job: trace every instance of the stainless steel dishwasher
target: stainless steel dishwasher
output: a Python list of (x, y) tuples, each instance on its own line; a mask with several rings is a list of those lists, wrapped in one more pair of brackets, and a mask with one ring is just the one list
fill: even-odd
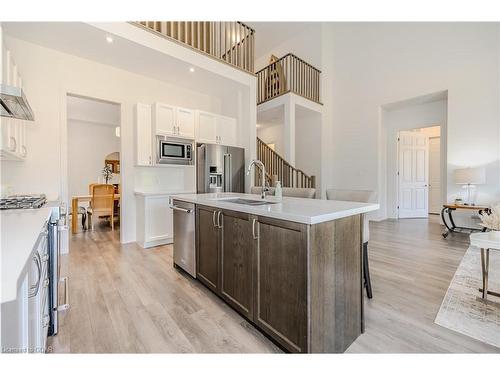
[(195, 238), (195, 204), (185, 202), (178, 200), (173, 200), (170, 205), (173, 211), (174, 251), (174, 265), (178, 266), (194, 277), (196, 277), (196, 261)]

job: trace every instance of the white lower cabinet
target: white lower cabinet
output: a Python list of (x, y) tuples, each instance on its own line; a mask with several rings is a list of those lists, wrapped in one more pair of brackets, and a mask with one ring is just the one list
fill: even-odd
[(137, 227), (137, 241), (141, 247), (145, 248), (172, 243), (173, 241), (173, 216), (172, 211), (169, 207), (169, 196), (174, 193), (169, 193), (154, 195), (149, 195), (136, 193)]

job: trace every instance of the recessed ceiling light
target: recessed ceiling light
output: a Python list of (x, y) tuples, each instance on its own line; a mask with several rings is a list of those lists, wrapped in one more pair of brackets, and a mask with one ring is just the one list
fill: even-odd
[(193, 67), (190, 67), (189, 70), (192, 74), (195, 70)]
[(106, 36), (106, 41), (109, 43), (113, 43), (113, 38), (110, 36)]

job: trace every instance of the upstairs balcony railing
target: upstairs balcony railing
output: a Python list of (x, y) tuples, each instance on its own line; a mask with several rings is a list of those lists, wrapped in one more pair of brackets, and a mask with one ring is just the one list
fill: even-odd
[(210, 56), (253, 74), (254, 72), (254, 57), (255, 31), (240, 21), (232, 22), (188, 21), (140, 21), (132, 23), (153, 32), (161, 36), (184, 44)]
[(293, 54), (290, 53), (278, 59), (273, 56), (270, 64), (256, 73), (258, 78), (257, 95), (257, 103), (260, 104), (286, 93), (292, 92), (315, 102), (320, 103), (320, 79), (321, 71)]

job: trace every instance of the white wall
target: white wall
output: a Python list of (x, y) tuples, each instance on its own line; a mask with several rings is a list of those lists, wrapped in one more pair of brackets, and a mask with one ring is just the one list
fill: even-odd
[[(397, 174), (398, 168), (397, 139), (399, 131), (428, 127), (440, 126), (446, 136), (447, 116), (447, 99), (427, 103), (414, 105), (409, 105), (393, 110), (382, 110), (381, 131), (385, 135), (381, 142), (381, 146), (385, 145), (386, 152), (382, 153), (381, 160), (382, 167), (381, 176), (386, 176), (386, 185), (381, 180), (381, 188), (380, 201), (382, 208), (379, 212), (380, 217), (384, 217), (397, 218)], [(442, 201), (446, 201), (446, 149), (443, 145), (441, 149), (442, 173), (442, 189), (443, 187)], [(387, 207), (387, 212), (384, 211), (384, 207)], [(445, 143), (445, 135), (442, 142)]]
[(338, 188), (378, 189), (383, 194), (385, 178), (383, 164), (384, 148), (381, 105), (448, 89), (447, 151), (447, 194), (450, 201), (461, 189), (452, 183), (451, 175), (455, 168), (466, 166), (485, 165), (487, 169), (487, 184), (481, 187), (481, 201), (488, 202), (498, 198), (499, 190), (499, 35), (498, 24), (488, 23), (339, 23), (327, 25), (333, 48), (330, 66), (322, 68), (331, 72), (332, 84), (327, 86), (331, 96), (325, 104), (332, 107), (332, 120), (329, 124), (332, 128), (331, 147), (333, 152), (331, 167), (327, 169), (331, 177), (331, 186)]
[[(104, 166), (104, 161), (107, 155), (120, 150), (120, 138), (116, 137), (115, 132), (115, 127), (95, 123), (72, 120), (68, 120), (68, 170), (69, 196), (82, 195), (88, 195), (88, 183), (95, 183), (102, 179), (101, 171)], [(114, 176), (113, 184), (119, 176)]]
[[(305, 174), (316, 176), (316, 187), (319, 192), (321, 185), (321, 114), (310, 111), (299, 111), (297, 117), (295, 127), (295, 167), (302, 170)], [(321, 194), (317, 194), (318, 199)]]
[[(133, 113), (135, 102), (152, 103), (157, 101), (219, 113), (223, 105), (220, 98), (207, 96), (159, 81), (112, 67), (87, 60), (5, 36), (6, 42), (16, 59), (23, 74), (27, 94), (36, 116), (36, 121), (27, 127), (27, 143), (30, 150), (29, 156), (24, 163), (2, 162), (2, 178), (12, 186), (15, 192), (42, 192), (47, 194), (50, 199), (68, 199), (67, 187), (64, 183), (67, 177), (67, 150), (65, 146), (65, 140), (67, 136), (66, 121), (66, 94), (70, 93), (117, 103), (121, 104), (121, 156), (122, 206), (121, 241), (126, 242), (135, 241), (135, 204), (134, 189), (138, 186), (142, 186), (145, 180), (155, 180), (154, 175), (163, 174), (157, 181), (166, 181), (165, 172), (158, 172), (158, 168), (147, 169), (134, 167)], [(245, 119), (253, 119), (252, 127), (241, 132), (247, 136), (243, 141), (249, 151), (252, 143), (250, 132), (255, 132), (255, 107), (252, 114), (248, 108), (238, 110)], [(241, 97), (245, 104), (250, 102), (250, 96), (255, 97), (255, 89), (246, 89), (250, 92), (233, 93), (233, 97)], [(253, 151), (255, 148), (255, 135), (253, 135)], [(251, 156), (252, 152), (247, 152), (247, 159)]]
[[(321, 69), (321, 23), (316, 24), (304, 28), (301, 32), (296, 34), (290, 38), (272, 47), (255, 58), (255, 71), (257, 71), (268, 65), (270, 56), (273, 54), (279, 58), (289, 53), (292, 53), (319, 69)], [(258, 22), (256, 26), (257, 39), (256, 43), (258, 43), (259, 38), (264, 38), (268, 37), (272, 38), (272, 30), (269, 30), (270, 34), (271, 35), (259, 34)], [(279, 28), (279, 23), (276, 23), (276, 27)]]
[(257, 137), (263, 140), (266, 144), (273, 143), (275, 144), (275, 151), (279, 154), (283, 156), (284, 155), (283, 132), (283, 124), (275, 124), (271, 125), (264, 125), (257, 128)]

